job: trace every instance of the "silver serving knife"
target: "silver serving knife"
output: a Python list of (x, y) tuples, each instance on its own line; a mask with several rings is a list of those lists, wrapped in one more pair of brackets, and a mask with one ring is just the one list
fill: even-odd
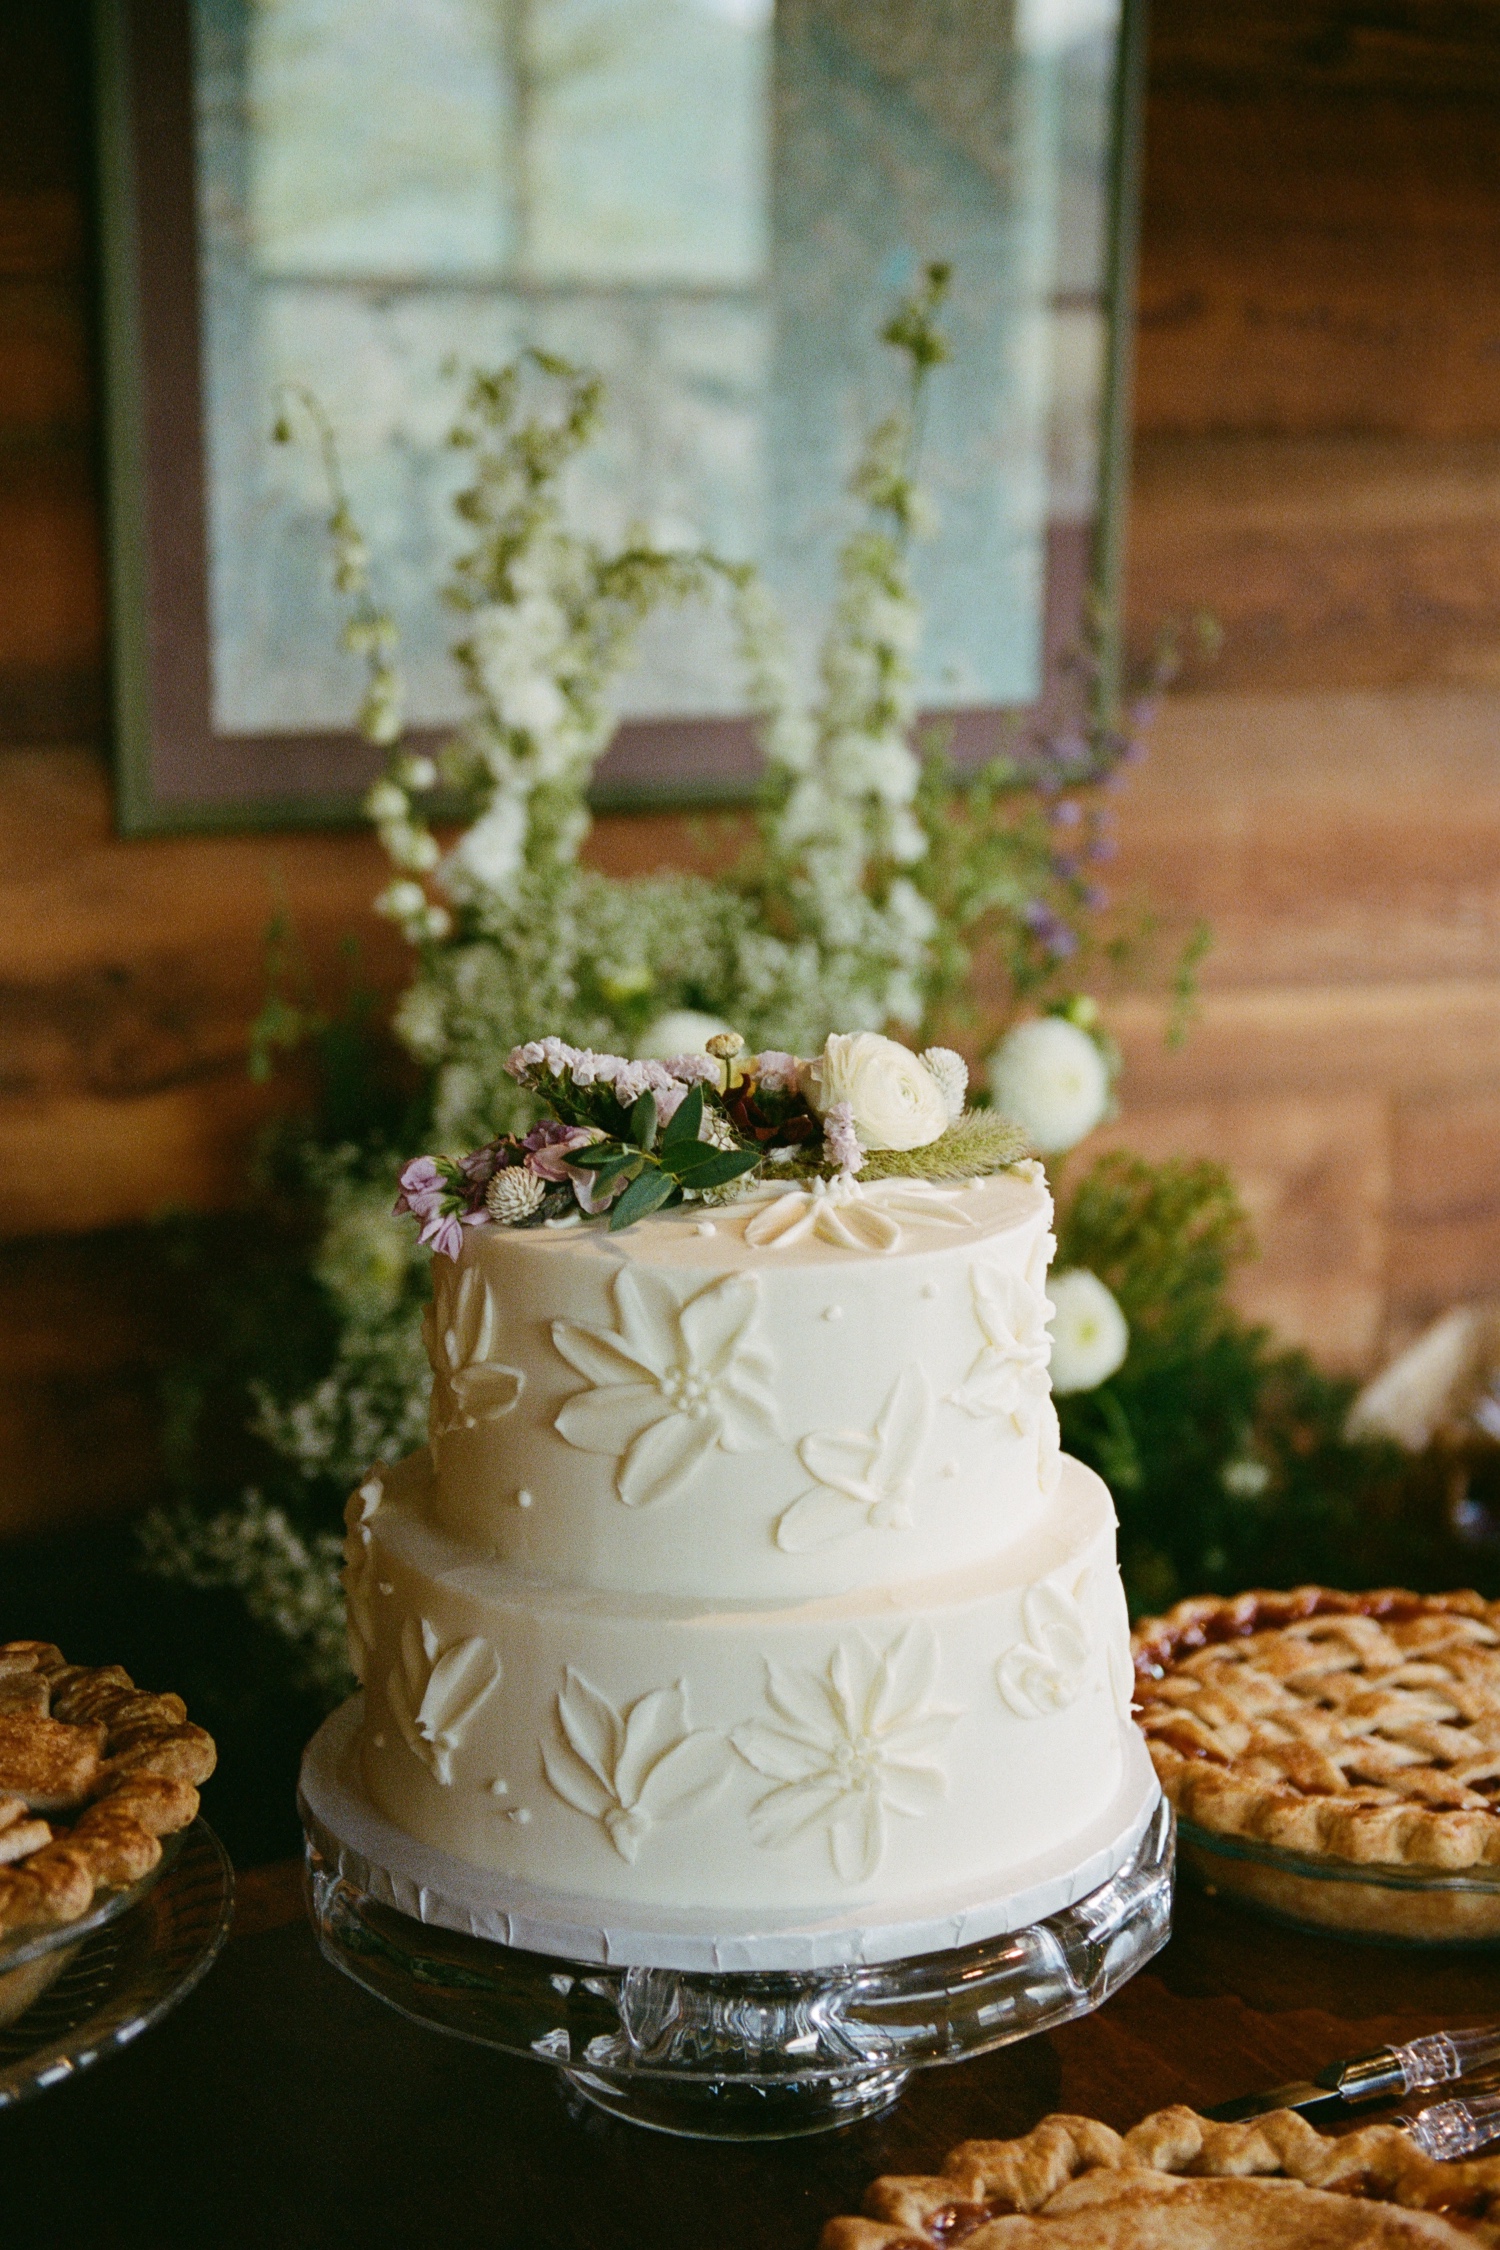
[(1216, 2121), (1239, 2122), (1282, 2108), (1294, 2109), (1312, 2122), (1333, 2118), (1353, 2108), (1397, 2100), (1410, 2093), (1451, 2082), (1474, 2070), (1500, 2062), (1500, 2023), (1467, 2029), (1440, 2031), (1404, 2045), (1396, 2045), (1330, 2064), (1313, 2080), (1292, 2083), (1213, 2106), (1202, 2113)]

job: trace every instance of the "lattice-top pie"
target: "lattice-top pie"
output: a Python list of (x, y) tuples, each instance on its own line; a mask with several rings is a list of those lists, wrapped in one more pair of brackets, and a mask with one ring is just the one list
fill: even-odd
[(1446, 1873), (1500, 1865), (1500, 1608), (1467, 1591), (1431, 1597), (1396, 1591), (1352, 1595), (1310, 1586), (1290, 1592), (1188, 1600), (1139, 1628), (1134, 1638), (1137, 1712), (1165, 1791), (1179, 1811), (1204, 1829), (1307, 1855)]
[(1337, 2140), (1322, 2136), (1290, 2110), (1242, 2124), (1220, 2124), (1177, 2106), (1148, 2117), (1123, 2137), (1095, 2120), (1056, 2114), (1016, 2141), (966, 2141), (950, 2153), (940, 2176), (878, 2179), (865, 2200), (870, 2217), (833, 2219), (821, 2235), (821, 2250), (1080, 2250), (1419, 2250), (1455, 2250), (1500, 2242), (1500, 2157), (1457, 2164), (1435, 2164), (1393, 2125), (1370, 2126)]
[(161, 1837), (189, 1824), (198, 1810), (197, 1787), (215, 1768), (215, 1747), (206, 1731), (188, 1722), (181, 1698), (139, 1691), (123, 1668), (69, 1666), (55, 1646), (39, 1642), (0, 1643), (0, 1933), (33, 1925), (74, 1921), (89, 1909), (96, 1890), (138, 1881), (161, 1859)]

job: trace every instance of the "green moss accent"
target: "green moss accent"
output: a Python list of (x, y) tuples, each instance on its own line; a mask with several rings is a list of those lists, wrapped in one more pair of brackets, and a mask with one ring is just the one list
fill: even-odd
[(969, 1178), (1001, 1172), (1032, 1152), (1025, 1132), (1014, 1122), (995, 1110), (967, 1110), (936, 1141), (912, 1150), (868, 1151), (859, 1178), (864, 1181), (890, 1177), (911, 1177), (932, 1180)]

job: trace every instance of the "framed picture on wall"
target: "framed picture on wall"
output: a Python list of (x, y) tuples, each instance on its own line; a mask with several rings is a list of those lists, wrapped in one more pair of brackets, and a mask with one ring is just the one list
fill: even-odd
[[(598, 371), (606, 382), (606, 425), (571, 494), (581, 523), (616, 536), (629, 524), (762, 565), (810, 662), (850, 515), (844, 487), (862, 431), (892, 403), (900, 374), (877, 334), (893, 303), (932, 259), (951, 265), (950, 361), (932, 387), (921, 470), (940, 519), (916, 566), (927, 618), (922, 708), (948, 721), (959, 761), (978, 762), (1041, 700), (1087, 614), (1112, 615), (1120, 544), (1142, 23), (1133, 0), (391, 0), (98, 0), (100, 160), (111, 510), (112, 638), (121, 825), (130, 832), (350, 819), (379, 759), (353, 730), (360, 666), (342, 650), (325, 549), (326, 500), (316, 450), (270, 443), (286, 388), (312, 391), (333, 425), (382, 604), (399, 620), (416, 746), (441, 744), (462, 711), (439, 587), (460, 535), (449, 508), (464, 467), (445, 444), (463, 371), (536, 344)], [(731, 802), (753, 786), (758, 760), (723, 620), (681, 611), (647, 629), (595, 795), (602, 805)]]

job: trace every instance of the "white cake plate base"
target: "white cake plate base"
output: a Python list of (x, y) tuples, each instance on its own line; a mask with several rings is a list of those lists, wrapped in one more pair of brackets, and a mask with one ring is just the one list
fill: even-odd
[(1061, 1884), (1052, 1908), (996, 1925), (999, 1900), (977, 1910), (952, 1904), (879, 1928), (754, 1929), (717, 1940), (679, 1916), (652, 1930), (617, 1926), (618, 1907), (521, 1891), (412, 1844), (368, 1806), (350, 1760), (358, 1707), (344, 1706), (322, 1729), (307, 1752), (301, 1787), (309, 1906), (324, 1956), (369, 1991), (418, 2023), (559, 2068), (578, 2095), (615, 2115), (658, 2130), (713, 2139), (783, 2138), (834, 2129), (889, 2107), (915, 2067), (959, 2061), (1091, 2012), (1153, 1955), (1170, 1934), (1174, 1825), (1141, 1746), (1150, 1788), (1137, 1787), (1113, 1839), (1092, 1844), (1093, 1881), (1046, 1869), (1006, 1894), (1023, 1902)]
[(898, 1914), (859, 1908), (850, 1913), (704, 1915), (657, 1907), (645, 1923), (619, 1902), (548, 1890), (467, 1864), (440, 1850), (415, 1842), (377, 1811), (366, 1794), (357, 1757), (363, 1698), (354, 1696), (327, 1719), (303, 1755), (299, 1807), (335, 1845), (337, 1866), (367, 1895), (429, 1925), (576, 1962), (712, 1973), (805, 1970), (882, 1963), (974, 1944), (1045, 1919), (1090, 1894), (1132, 1860), (1155, 1811), (1160, 1789), (1143, 1739), (1133, 1726), (1123, 1729), (1123, 1778), (1112, 1802), (1063, 1847), (1007, 1870), (1001, 1883), (944, 1889), (900, 1901)]

